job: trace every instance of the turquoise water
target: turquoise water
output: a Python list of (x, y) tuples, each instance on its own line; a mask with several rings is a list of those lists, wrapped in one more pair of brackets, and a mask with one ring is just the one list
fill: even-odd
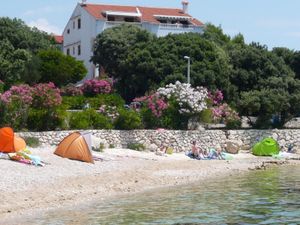
[(300, 224), (300, 166), (295, 167), (282, 167), (270, 169), (263, 171), (253, 171), (241, 176), (233, 176), (203, 184), (197, 184), (190, 186), (184, 186), (175, 188), (163, 189), (111, 200), (105, 201), (75, 209), (67, 209), (63, 211), (56, 212), (52, 212), (42, 217), (26, 221), (31, 224), (124, 224), (237, 224)]

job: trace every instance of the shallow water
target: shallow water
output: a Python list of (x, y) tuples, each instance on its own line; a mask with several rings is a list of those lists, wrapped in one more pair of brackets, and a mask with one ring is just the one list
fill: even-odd
[(300, 224), (300, 166), (292, 167), (279, 167), (262, 171), (253, 171), (243, 175), (226, 178), (203, 184), (158, 190), (102, 202), (75, 209), (69, 209), (52, 212), (42, 217), (28, 220), (25, 223), (32, 224), (54, 224), (56, 225), (67, 224), (174, 224), (178, 223), (205, 224)]

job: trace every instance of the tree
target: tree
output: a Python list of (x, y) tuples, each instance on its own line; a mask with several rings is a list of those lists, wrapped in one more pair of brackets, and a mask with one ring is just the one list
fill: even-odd
[(132, 26), (123, 25), (123, 26), (108, 29), (98, 36), (94, 53), (93, 62), (104, 67), (105, 71), (116, 80), (116, 87), (118, 91), (128, 102), (136, 97), (145, 95), (145, 93), (156, 89), (169, 83), (173, 83), (178, 80), (182, 82), (186, 82), (186, 62), (184, 58), (185, 54), (192, 58), (191, 83), (196, 86), (207, 86), (211, 89), (221, 88), (228, 89), (230, 69), (228, 64), (229, 59), (225, 51), (220, 47), (198, 34), (191, 33), (183, 34), (171, 34), (165, 37), (155, 38), (148, 32)]
[(27, 51), (23, 49), (15, 49), (10, 42), (6, 39), (0, 41), (0, 80), (4, 81), (6, 86), (8, 86), (19, 81), (20, 81), (22, 73), (23, 74), (24, 74), (26, 65), (30, 62), (31, 56), (31, 54)]
[(95, 41), (94, 52), (91, 60), (92, 60), (94, 64), (98, 64), (105, 69), (105, 71), (111, 75), (111, 76), (116, 77), (119, 72), (119, 65), (121, 61), (125, 59), (132, 46), (138, 43), (143, 42), (147, 42), (155, 36), (146, 31), (134, 25), (129, 25), (123, 24), (106, 30), (98, 35)]
[(39, 70), (41, 78), (40, 78), (39, 82), (45, 82), (43, 83), (52, 82), (59, 87), (66, 85), (70, 83), (75, 83), (81, 80), (86, 75), (87, 71), (82, 61), (77, 61), (74, 57), (64, 55), (63, 53), (57, 50), (53, 49), (51, 50), (43, 50), (38, 53), (38, 57), (39, 57), (41, 61), (41, 65)]
[(37, 53), (41, 49), (46, 49), (51, 47), (52, 45), (50, 36), (47, 33), (40, 31), (36, 28), (31, 28), (26, 25), (22, 20), (18, 19), (11, 19), (7, 17), (0, 17), (0, 40), (7, 39), (15, 49), (24, 49), (34, 53)]
[(38, 78), (37, 72), (39, 65), (38, 61), (35, 56), (36, 52), (42, 49), (52, 48), (50, 36), (43, 32), (39, 31), (35, 28), (31, 28), (25, 25), (23, 21), (16, 19), (0, 18), (0, 79), (4, 81), (7, 88), (13, 84), (22, 82), (26, 81), (30, 81), (37, 80)]

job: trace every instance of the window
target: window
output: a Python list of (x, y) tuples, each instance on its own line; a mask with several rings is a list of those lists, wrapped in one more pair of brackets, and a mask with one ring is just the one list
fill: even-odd
[(81, 45), (78, 45), (78, 50), (77, 48), (78, 52), (78, 55), (81, 55)]
[(77, 23), (78, 26), (78, 29), (81, 29), (81, 21), (80, 17), (77, 21), (78, 25)]
[(69, 55), (70, 55), (70, 49), (68, 47), (66, 54)]
[(73, 49), (72, 54), (75, 55), (75, 47), (73, 45)]
[(67, 34), (70, 34), (70, 29), (68, 29), (67, 32)]
[(123, 21), (128, 22), (134, 22), (134, 18), (132, 17), (128, 17), (123, 19), (125, 20)]
[(73, 29), (75, 29), (75, 21), (73, 21)]
[(107, 19), (107, 21), (115, 21), (115, 17), (111, 16), (108, 16)]

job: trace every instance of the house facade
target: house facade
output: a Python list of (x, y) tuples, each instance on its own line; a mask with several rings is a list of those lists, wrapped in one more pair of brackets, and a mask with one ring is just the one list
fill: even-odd
[(105, 5), (97, 4), (88, 4), (83, 1), (83, 3), (78, 3), (71, 16), (63, 32), (63, 52), (68, 55), (72, 56), (79, 60), (83, 60), (88, 72), (88, 73), (85, 79), (90, 79), (99, 76), (99, 70), (96, 65), (90, 62), (91, 57), (93, 54), (93, 46), (97, 35), (106, 29), (125, 23), (136, 25), (158, 36), (165, 36), (170, 33), (181, 33), (190, 32), (201, 33), (203, 32), (204, 24), (187, 13), (188, 5), (188, 0), (183, 0), (181, 9), (157, 8), (133, 6)]

